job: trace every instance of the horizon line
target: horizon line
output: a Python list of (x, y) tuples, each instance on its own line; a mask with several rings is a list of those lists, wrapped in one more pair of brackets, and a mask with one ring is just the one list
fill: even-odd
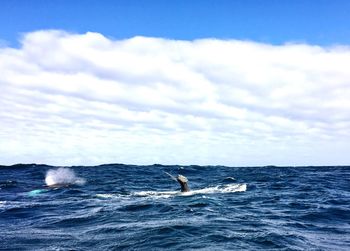
[(72, 167), (70, 168), (79, 167), (92, 167), (107, 166), (111, 165), (128, 166), (132, 166), (149, 167), (153, 166), (172, 167), (177, 167), (175, 166), (182, 167), (221, 167), (236, 168), (265, 167), (272, 167), (270, 168), (279, 167), (297, 167), (295, 168), (302, 167), (350, 167), (350, 164), (342, 165), (289, 165), (291, 166), (285, 165), (253, 165), (237, 166), (219, 165), (221, 164), (213, 165), (214, 164), (208, 165), (188, 164), (184, 165), (176, 164), (162, 164), (158, 163), (148, 164), (136, 164), (114, 163), (109, 163), (93, 165), (55, 165), (40, 163), (18, 163), (14, 164), (6, 165), (0, 164), (0, 167), (6, 167), (27, 166), (31, 166), (29, 165), (36, 166), (59, 167), (66, 167), (64, 168)]

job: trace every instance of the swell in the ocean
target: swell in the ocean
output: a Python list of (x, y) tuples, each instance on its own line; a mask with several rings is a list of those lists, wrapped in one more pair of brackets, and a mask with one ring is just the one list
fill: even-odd
[[(79, 167), (63, 168), (40, 165), (18, 165), (7, 167), (0, 167), (0, 250), (157, 250), (161, 249), (180, 250), (196, 249), (209, 250), (350, 250), (350, 167), (270, 167), (240, 168), (236, 167), (160, 166), (105, 165), (93, 167)], [(179, 185), (164, 172), (185, 175), (189, 180), (190, 192), (181, 193)]]

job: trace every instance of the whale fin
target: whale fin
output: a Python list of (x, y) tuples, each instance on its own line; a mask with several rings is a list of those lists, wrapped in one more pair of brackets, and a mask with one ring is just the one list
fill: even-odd
[(187, 177), (186, 177), (182, 175), (178, 175), (176, 179), (180, 184), (181, 188), (181, 192), (189, 192), (190, 190), (188, 185), (188, 181)]

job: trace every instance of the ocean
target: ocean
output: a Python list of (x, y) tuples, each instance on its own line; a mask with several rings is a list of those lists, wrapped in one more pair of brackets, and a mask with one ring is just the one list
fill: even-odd
[[(145, 166), (114, 164), (95, 166), (58, 167), (32, 164), (28, 165), (0, 166), (0, 250), (345, 250), (350, 250), (350, 167), (274, 167), (174, 166), (153, 165)], [(191, 192), (181, 193), (179, 184), (169, 177), (168, 173), (175, 176), (179, 174), (187, 176)]]

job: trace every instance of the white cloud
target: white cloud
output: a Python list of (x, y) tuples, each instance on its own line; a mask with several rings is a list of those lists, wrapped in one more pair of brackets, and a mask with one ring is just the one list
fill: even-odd
[(119, 162), (142, 164), (156, 163), (183, 164), (268, 165), (349, 164), (350, 130), (350, 48), (345, 46), (323, 47), (304, 44), (287, 44), (278, 46), (245, 41), (205, 39), (190, 41), (178, 41), (158, 38), (136, 37), (124, 40), (111, 40), (98, 33), (72, 34), (62, 31), (45, 31), (26, 33), (19, 49), (4, 47), (0, 49), (0, 129), (0, 160), (4, 165), (19, 162), (42, 162), (61, 165), (92, 164)]

